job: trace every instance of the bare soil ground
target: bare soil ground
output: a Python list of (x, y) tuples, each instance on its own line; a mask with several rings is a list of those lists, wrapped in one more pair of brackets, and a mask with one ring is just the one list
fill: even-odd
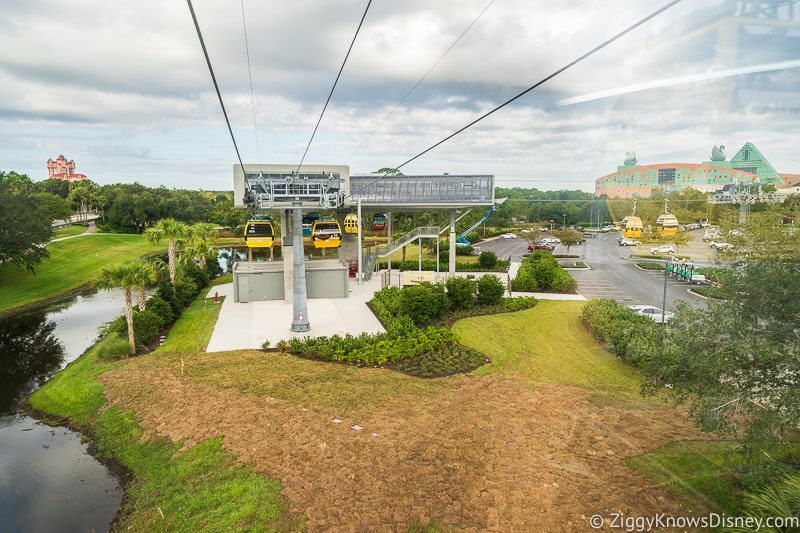
[(702, 439), (683, 414), (667, 406), (594, 401), (590, 390), (570, 386), (539, 384), (534, 390), (512, 376), (450, 377), (432, 397), (400, 394), (351, 418), (321, 404), (296, 402), (193, 379), (190, 364), (185, 376), (175, 364), (157, 368), (142, 364), (125, 364), (101, 376), (110, 404), (134, 411), (148, 437), (161, 436), (176, 441), (186, 439), (186, 446), (224, 434), (224, 446), (263, 473), (280, 481), (296, 512), (306, 514), (308, 531), (407, 531), (413, 524), (437, 523), (455, 531), (589, 531), (588, 517), (596, 515), (652, 516), (656, 513), (687, 516), (678, 498), (622, 464), (624, 458), (645, 453), (671, 441)]

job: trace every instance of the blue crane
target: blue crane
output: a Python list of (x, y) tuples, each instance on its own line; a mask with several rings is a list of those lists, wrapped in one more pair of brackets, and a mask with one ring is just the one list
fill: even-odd
[(477, 222), (471, 226), (457, 237), (457, 243), (462, 244), (470, 245), (470, 242), (466, 238), (466, 236), (487, 220), (492, 213), (497, 209), (493, 205), (488, 211), (484, 217)]

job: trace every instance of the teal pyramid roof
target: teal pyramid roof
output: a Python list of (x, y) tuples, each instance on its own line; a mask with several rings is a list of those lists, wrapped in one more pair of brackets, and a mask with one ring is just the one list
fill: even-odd
[(773, 167), (752, 143), (746, 142), (743, 146), (730, 160), (732, 168), (751, 172), (758, 175), (761, 179), (761, 184), (783, 184), (783, 181)]

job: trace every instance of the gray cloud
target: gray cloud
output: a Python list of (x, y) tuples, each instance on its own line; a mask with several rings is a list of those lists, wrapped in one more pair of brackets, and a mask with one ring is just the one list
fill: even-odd
[[(7, 0), (0, 24), (0, 153), (0, 168), (28, 173), (34, 180), (46, 176), (44, 161), (61, 153), (78, 162), (78, 170), (103, 183), (137, 179), (144, 184), (229, 189), (235, 155), (186, 4), (143, 0), (129, 4), (89, 1)], [(798, 20), (793, 33), (757, 31), (737, 54), (702, 30), (741, 3), (707, 0), (684, 2), (408, 166), (407, 172), (488, 172), (519, 186), (593, 189), (593, 179), (615, 170), (627, 151), (635, 150), (643, 162), (701, 162), (711, 145), (754, 142), (781, 172), (800, 172), (800, 156), (789, 140), (798, 133), (798, 68), (736, 76), (726, 80), (695, 81), (557, 107), (563, 99), (645, 82), (775, 61), (797, 60)], [(441, 56), (487, 6), (491, 0), (410, 0), (402, 2), (373, 2), (306, 162), (349, 164), (354, 172), (367, 172), (403, 162), (559, 68), (664, 3), (656, 0), (566, 0), (546, 7), (528, 0), (496, 0), (448, 54)], [(244, 160), (282, 163), (299, 161), (366, 4), (361, 0), (296, 0), (290, 3), (244, 1), (253, 91), (251, 98), (241, 3), (194, 0), (194, 6)], [(398, 102), (441, 57), (424, 82), (396, 109)]]

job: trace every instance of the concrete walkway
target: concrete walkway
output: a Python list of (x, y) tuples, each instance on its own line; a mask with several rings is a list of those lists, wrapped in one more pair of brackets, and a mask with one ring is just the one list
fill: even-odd
[[(374, 274), (371, 280), (360, 284), (350, 279), (350, 298), (320, 299), (308, 299), (308, 317), (311, 327), (310, 332), (300, 333), (291, 332), (293, 306), (281, 300), (243, 303), (234, 303), (232, 283), (213, 287), (206, 296), (212, 300), (215, 293), (224, 298), (219, 316), (206, 351), (211, 352), (244, 349), (260, 349), (265, 340), (269, 340), (272, 347), (280, 340), (288, 340), (294, 337), (343, 335), (350, 334), (356, 336), (362, 333), (379, 333), (385, 330), (366, 304), (380, 288), (381, 274)], [(513, 292), (512, 296), (533, 296), (539, 299), (572, 300), (586, 300), (583, 296), (576, 294), (522, 293)], [(400, 281), (400, 271), (392, 271), (391, 284), (397, 286)], [(505, 284), (509, 278), (507, 273), (493, 273)], [(477, 279), (485, 273), (461, 273), (456, 275), (474, 274)], [(439, 279), (444, 280), (447, 275), (439, 272)]]

